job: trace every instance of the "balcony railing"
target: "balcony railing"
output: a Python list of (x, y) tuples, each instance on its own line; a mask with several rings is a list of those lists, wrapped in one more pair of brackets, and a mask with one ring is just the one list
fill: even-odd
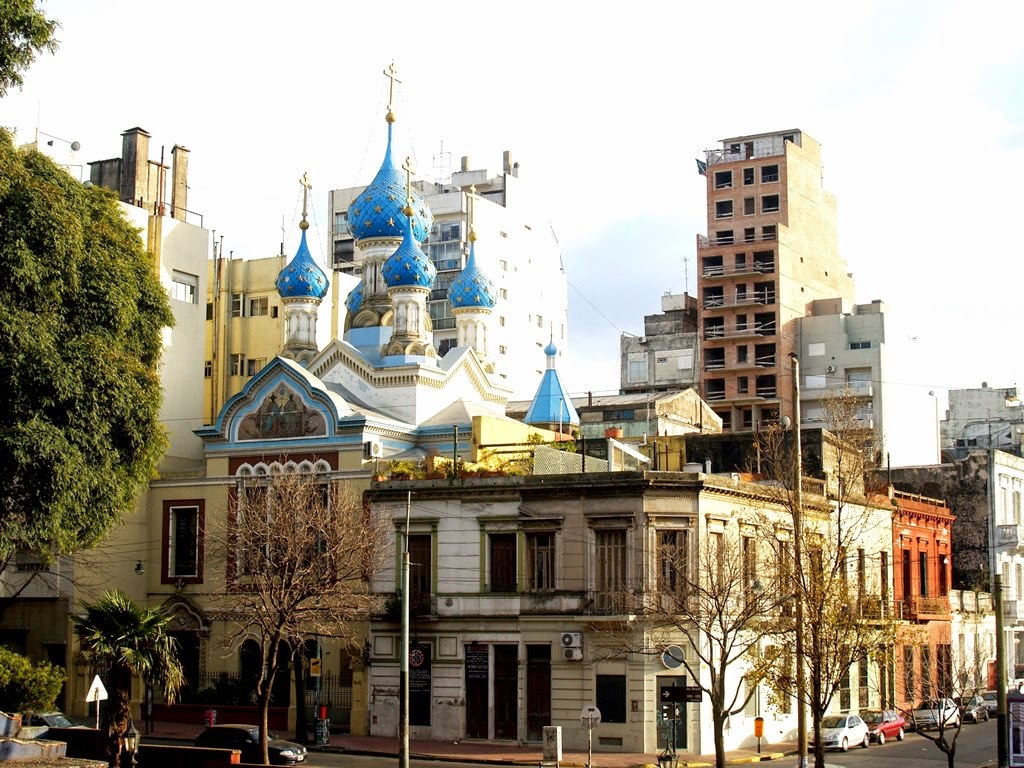
[(733, 330), (726, 330), (725, 325), (705, 326), (703, 337), (706, 340), (733, 338), (751, 336), (773, 336), (776, 332), (774, 323), (766, 323), (762, 324), (752, 323), (748, 323), (744, 325), (737, 325)]
[(776, 234), (768, 234), (751, 237), (711, 237), (704, 235), (697, 235), (697, 242), (698, 248), (708, 248), (739, 243), (773, 242), (777, 240)]
[(1024, 545), (1024, 526), (1012, 524), (1010, 525), (1001, 525), (997, 526), (997, 546), (1004, 547), (1018, 547)]
[(731, 308), (745, 306), (768, 306), (775, 303), (775, 294), (766, 292), (756, 292), (758, 293), (738, 294), (733, 298), (729, 298), (719, 295), (706, 296), (703, 301), (703, 309)]
[(991, 593), (965, 590), (950, 590), (949, 596), (951, 611), (969, 613), (984, 613), (993, 611), (993, 602)]
[(704, 266), (702, 273), (702, 277), (706, 279), (712, 279), (720, 277), (727, 277), (754, 274), (772, 274), (775, 270), (774, 262), (753, 262), (729, 267), (722, 265), (716, 265)]
[(843, 382), (845, 383), (832, 384), (821, 387), (800, 387), (800, 401), (814, 401), (827, 398), (842, 397), (847, 397), (855, 399), (873, 399), (873, 384), (869, 382)]
[(911, 619), (923, 616), (948, 616), (950, 612), (949, 597), (912, 596), (903, 600), (903, 618)]

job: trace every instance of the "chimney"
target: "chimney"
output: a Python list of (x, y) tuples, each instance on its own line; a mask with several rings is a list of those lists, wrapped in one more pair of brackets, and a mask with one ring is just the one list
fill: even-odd
[(119, 195), (121, 201), (140, 207), (146, 207), (146, 192), (147, 188), (149, 144), (150, 134), (139, 126), (122, 132), (123, 143), (122, 147), (121, 172)]
[(512, 174), (513, 170), (513, 167), (511, 159), (511, 151), (507, 150), (503, 152), (503, 172), (506, 174)]
[(185, 222), (187, 207), (187, 182), (189, 151), (186, 147), (179, 145), (174, 145), (172, 149), (172, 177), (171, 200), (171, 213), (173, 218)]
[(470, 161), (468, 156), (463, 156), (461, 159), (461, 169), (460, 167), (461, 172), (466, 172), (470, 170)]

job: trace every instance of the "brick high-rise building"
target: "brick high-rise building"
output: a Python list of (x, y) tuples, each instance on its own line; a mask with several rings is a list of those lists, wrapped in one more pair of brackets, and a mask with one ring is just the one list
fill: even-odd
[(792, 413), (791, 352), (800, 353), (799, 323), (815, 300), (836, 298), (853, 303), (853, 280), (838, 250), (836, 199), (823, 188), (820, 144), (799, 129), (724, 139), (721, 148), (706, 151), (707, 208), (707, 234), (698, 236), (697, 251), (700, 266), (698, 278), (703, 396), (723, 420), (724, 430), (745, 431)]

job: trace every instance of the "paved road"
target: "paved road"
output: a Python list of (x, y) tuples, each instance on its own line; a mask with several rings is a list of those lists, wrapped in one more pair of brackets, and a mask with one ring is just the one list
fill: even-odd
[[(827, 764), (841, 768), (853, 768), (860, 766), (911, 768), (945, 768), (948, 756), (924, 736), (909, 732), (903, 742), (891, 740), (881, 747), (874, 744), (866, 750), (857, 748), (845, 753), (827, 752)], [(977, 724), (965, 723), (957, 740), (955, 764), (957, 768), (978, 768), (995, 764), (996, 757), (996, 729), (994, 720)], [(787, 766), (793, 761), (790, 757), (773, 764), (777, 766)], [(935, 735), (935, 731), (927, 731), (931, 735)]]

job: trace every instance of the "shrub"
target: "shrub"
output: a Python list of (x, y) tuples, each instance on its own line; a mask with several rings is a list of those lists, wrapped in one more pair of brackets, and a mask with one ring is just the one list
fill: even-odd
[(0, 701), (13, 712), (26, 711), (45, 711), (54, 707), (65, 678), (64, 672), (60, 668), (46, 662), (34, 663), (25, 657), (0, 646)]

